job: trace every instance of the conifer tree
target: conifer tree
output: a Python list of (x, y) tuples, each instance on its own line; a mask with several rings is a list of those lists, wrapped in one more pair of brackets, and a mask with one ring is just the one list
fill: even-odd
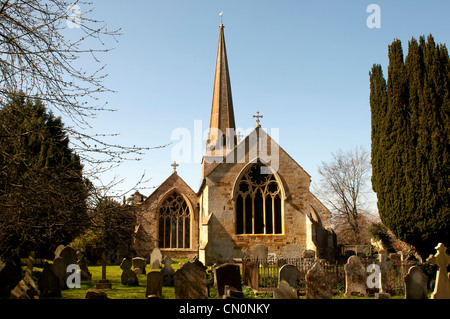
[(389, 227), (398, 238), (414, 246), (422, 256), (427, 256), (438, 242), (442, 242), (448, 246), (450, 242), (450, 187), (449, 183), (450, 169), (448, 160), (450, 127), (449, 121), (450, 103), (450, 66), (448, 52), (445, 45), (436, 45), (431, 34), (426, 40), (423, 35), (418, 41), (413, 38), (409, 43), (408, 54), (404, 60), (401, 43), (396, 39), (389, 47), (389, 63), (387, 85), (383, 76), (381, 66), (374, 65), (370, 74), (370, 85), (371, 91), (370, 100), (372, 119), (372, 159), (373, 171), (372, 184), (378, 198), (378, 206), (381, 219), (385, 225)]

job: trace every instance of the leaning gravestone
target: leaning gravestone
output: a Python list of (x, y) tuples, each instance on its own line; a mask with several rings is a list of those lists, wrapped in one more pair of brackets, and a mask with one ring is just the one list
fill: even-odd
[(405, 277), (405, 299), (428, 299), (427, 294), (428, 290), (427, 289), (427, 276), (423, 272), (421, 268), (417, 266), (413, 266), (408, 270), (408, 274)]
[(268, 248), (266, 245), (262, 244), (256, 244), (252, 249), (252, 258), (256, 260), (259, 260), (266, 261), (268, 257)]
[(157, 269), (161, 268), (161, 264), (162, 256), (160, 249), (157, 247), (155, 247), (152, 251), (150, 255), (150, 264), (152, 269)]
[(450, 299), (450, 283), (449, 276), (447, 272), (447, 267), (450, 263), (450, 256), (446, 255), (446, 250), (447, 250), (446, 246), (440, 243), (434, 248), (438, 251), (434, 256), (432, 254), (428, 259), (427, 257), (427, 262), (438, 266), (436, 277), (435, 289), (431, 295), (431, 299)]
[(146, 262), (144, 258), (138, 257), (136, 257), (132, 259), (133, 272), (134, 270), (135, 274), (146, 274), (146, 270), (145, 268), (146, 266)]
[(320, 261), (316, 261), (312, 268), (308, 271), (305, 277), (306, 285), (306, 299), (332, 299), (331, 287), (329, 279)]
[(130, 259), (126, 258), (124, 258), (121, 263), (120, 267), (123, 271), (121, 275), (121, 282), (123, 285), (134, 286), (138, 286), (139, 282), (136, 274), (131, 270), (132, 266), (132, 263)]
[(234, 288), (239, 291), (242, 291), (242, 286), (240, 272), (240, 267), (235, 264), (230, 264), (226, 263), (215, 268), (215, 283), (217, 283), (217, 288), (219, 296), (224, 296), (224, 286), (228, 285)]
[(345, 271), (345, 278), (346, 286), (345, 297), (348, 297), (354, 294), (368, 296), (366, 289), (367, 283), (367, 278), (365, 268), (361, 263), (359, 257), (355, 256), (351, 256), (344, 267)]
[(300, 277), (300, 272), (296, 266), (291, 264), (285, 264), (280, 268), (279, 273), (278, 280), (280, 284), (282, 280), (286, 281), (291, 287), (296, 288), (297, 288)]
[(175, 272), (174, 279), (175, 299), (208, 299), (208, 294), (206, 274), (204, 269), (196, 263), (188, 262)]
[(172, 267), (171, 265), (173, 261), (169, 256), (166, 256), (163, 261), (164, 267), (161, 271), (160, 271), (163, 276), (163, 285), (166, 286), (173, 286), (173, 283), (175, 271)]
[(281, 280), (279, 284), (277, 289), (274, 290), (274, 299), (298, 299), (297, 290), (290, 285), (287, 281), (283, 280)]
[(59, 253), (59, 256), (57, 257), (61, 257), (63, 259), (66, 266), (66, 267), (72, 264), (77, 264), (77, 254), (76, 250), (69, 246), (65, 246)]
[(19, 258), (12, 258), (4, 262), (0, 260), (0, 296), (9, 296), (12, 289), (20, 282), (21, 278), (21, 267)]
[(58, 277), (54, 273), (52, 270), (52, 265), (46, 262), (43, 269), (38, 281), (38, 286), (40, 293), (40, 297), (61, 297), (61, 290), (60, 281)]
[(147, 274), (146, 293), (146, 298), (149, 298), (156, 297), (162, 294), (163, 275), (158, 271), (152, 271)]

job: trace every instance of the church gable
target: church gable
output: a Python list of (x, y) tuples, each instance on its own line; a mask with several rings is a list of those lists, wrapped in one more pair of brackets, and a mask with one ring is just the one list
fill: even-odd
[(136, 245), (136, 250), (143, 256), (148, 255), (154, 247), (158, 247), (167, 255), (173, 255), (177, 257), (191, 257), (196, 255), (198, 247), (198, 211), (197, 207), (198, 199), (197, 195), (184, 181), (175, 171), (141, 204), (136, 207), (137, 222)]

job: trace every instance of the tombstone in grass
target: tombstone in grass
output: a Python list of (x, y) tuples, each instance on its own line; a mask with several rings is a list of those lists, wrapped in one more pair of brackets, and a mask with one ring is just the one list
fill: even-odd
[(163, 275), (158, 271), (152, 271), (147, 274), (146, 293), (146, 298), (156, 298), (162, 294), (163, 279)]
[(223, 299), (243, 299), (244, 297), (244, 296), (243, 292), (238, 290), (231, 286), (227, 285), (225, 285), (224, 290)]
[(447, 247), (440, 242), (435, 248), (437, 252), (434, 256), (432, 255), (429, 256), (426, 261), (431, 264), (438, 266), (436, 277), (435, 288), (431, 295), (431, 299), (450, 299), (450, 282), (449, 275), (447, 272), (447, 267), (450, 263), (450, 256), (446, 254)]
[(251, 261), (249, 261), (245, 263), (244, 274), (244, 283), (251, 287), (253, 289), (258, 289), (259, 287), (259, 267), (258, 263)]
[(359, 295), (368, 296), (366, 289), (367, 283), (366, 284), (367, 279), (365, 267), (361, 263), (359, 257), (355, 256), (350, 256), (344, 268), (345, 270), (345, 280), (346, 286), (345, 297), (349, 297), (352, 295)]
[(215, 281), (219, 296), (224, 296), (224, 286), (228, 285), (234, 288), (239, 291), (242, 291), (242, 287), (240, 271), (239, 265), (228, 263), (215, 267)]
[(157, 247), (155, 247), (152, 251), (150, 255), (150, 264), (152, 269), (160, 269), (161, 267), (162, 255), (160, 249)]
[(55, 250), (54, 255), (56, 256), (53, 258), (56, 258), (60, 256), (60, 252), (66, 247), (63, 245), (59, 245)]
[(29, 257), (24, 259), (26, 266), (25, 277), (21, 280), (19, 282), (13, 290), (11, 290), (10, 299), (39, 299), (39, 291), (34, 281), (31, 276), (33, 269), (33, 265), (35, 261), (34, 256), (34, 252), (32, 252)]
[(206, 274), (206, 270), (197, 263), (188, 262), (175, 272), (174, 277), (174, 281), (175, 299), (208, 299), (207, 279)]
[(81, 272), (81, 280), (88, 280), (88, 281), (92, 280), (92, 275), (89, 270), (87, 264), (87, 260), (86, 258), (81, 251), (77, 251), (77, 264), (80, 268)]
[(61, 287), (59, 278), (55, 274), (52, 270), (52, 265), (46, 262), (43, 269), (38, 281), (38, 286), (40, 293), (40, 297), (61, 297)]
[(173, 283), (175, 271), (172, 267), (171, 265), (173, 261), (169, 256), (166, 256), (163, 260), (164, 268), (160, 271), (163, 276), (163, 285), (166, 286), (173, 286)]
[(106, 255), (104, 251), (102, 254), (102, 259), (98, 261), (97, 260), (97, 264), (102, 265), (102, 278), (96, 285), (96, 289), (112, 289), (112, 286), (110, 282), (106, 278), (106, 267), (109, 263), (110, 265), (110, 261), (106, 259)]
[(104, 292), (100, 290), (94, 289), (88, 289), (86, 292), (85, 299), (108, 299), (107, 294)]
[(391, 295), (386, 291), (387, 277), (387, 272), (392, 265), (392, 263), (387, 260), (387, 252), (383, 249), (379, 251), (378, 259), (379, 257), (380, 275), (380, 283), (379, 292), (375, 294), (375, 299), (390, 299)]
[(121, 261), (120, 267), (123, 271), (121, 275), (121, 282), (123, 285), (134, 286), (138, 286), (139, 282), (136, 274), (131, 270), (132, 266), (132, 261), (128, 258), (123, 258), (122, 263)]
[(56, 257), (60, 257), (63, 259), (66, 266), (66, 267), (72, 264), (77, 264), (77, 259), (78, 261), (76, 250), (69, 246), (65, 246), (59, 253), (60, 254)]
[(427, 276), (423, 272), (421, 268), (417, 266), (413, 266), (409, 268), (408, 273), (405, 277), (404, 282), (405, 280), (405, 299), (428, 299), (427, 294), (428, 291), (427, 286)]
[(297, 290), (290, 285), (287, 281), (283, 280), (281, 280), (279, 284), (277, 289), (274, 290), (274, 299), (298, 299)]
[(21, 271), (22, 271), (20, 262), (20, 258), (16, 257), (11, 258), (5, 262), (5, 261), (0, 260), (0, 296), (9, 296), (12, 289), (14, 289), (21, 280)]
[(134, 273), (137, 274), (146, 274), (146, 268), (145, 270), (146, 264), (146, 262), (144, 258), (140, 257), (136, 257), (132, 259), (132, 264)]
[(283, 280), (287, 282), (291, 287), (296, 288), (299, 286), (300, 272), (296, 266), (291, 264), (285, 264), (280, 268), (278, 277), (279, 285)]
[(308, 271), (305, 277), (306, 285), (306, 299), (332, 299), (331, 287), (330, 282), (328, 276), (323, 267), (320, 261), (316, 261), (312, 268)]
[(62, 257), (56, 257), (53, 262), (51, 266), (52, 271), (58, 279), (59, 284), (61, 290), (66, 289), (68, 288), (66, 284), (67, 276), (67, 268), (64, 261)]
[(253, 246), (252, 251), (252, 259), (257, 260), (266, 261), (268, 257), (268, 248), (266, 245), (262, 244), (257, 244)]

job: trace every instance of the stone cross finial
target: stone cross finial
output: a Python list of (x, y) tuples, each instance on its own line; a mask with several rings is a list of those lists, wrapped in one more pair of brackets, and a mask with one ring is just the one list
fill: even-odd
[(434, 248), (438, 251), (434, 256), (432, 254), (428, 259), (427, 257), (427, 261), (433, 265), (437, 265), (438, 267), (436, 278), (435, 290), (431, 295), (431, 299), (450, 299), (450, 283), (447, 272), (447, 267), (450, 263), (450, 256), (446, 254), (446, 250), (447, 250), (446, 246), (440, 243)]
[(258, 114), (254, 115), (253, 114), (253, 118), (256, 118), (256, 123), (255, 127), (260, 127), (260, 118), (263, 118), (263, 115), (261, 115), (260, 116), (259, 111), (255, 112)]
[(176, 168), (180, 165), (175, 162), (177, 161), (174, 161), (173, 164), (170, 165), (173, 167), (173, 171), (176, 172)]

